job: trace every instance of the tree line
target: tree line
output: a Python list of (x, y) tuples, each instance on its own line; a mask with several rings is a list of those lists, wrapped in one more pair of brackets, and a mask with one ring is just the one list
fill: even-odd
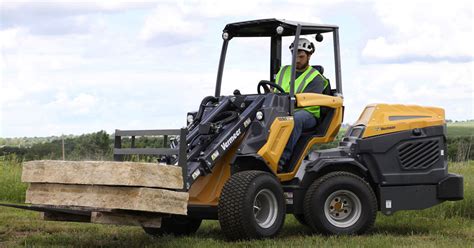
[[(93, 133), (80, 135), (81, 136), (68, 136), (64, 137), (64, 151), (66, 160), (113, 160), (113, 155), (114, 135), (103, 131)], [(31, 144), (27, 146), (7, 145), (0, 146), (0, 156), (13, 156), (17, 159), (24, 161), (45, 159), (58, 160), (62, 159), (63, 145), (62, 137), (57, 137), (54, 139), (48, 139), (42, 142)], [(447, 153), (449, 161), (459, 161), (474, 160), (473, 137), (472, 135), (464, 136), (447, 137)], [(134, 142), (135, 147), (164, 147), (164, 140), (162, 136), (154, 137), (137, 137)], [(328, 144), (316, 145), (314, 149), (324, 149), (336, 147), (343, 134), (342, 132), (338, 135), (338, 139)], [(131, 138), (122, 138), (122, 147), (131, 147)], [(135, 160), (138, 158), (133, 156), (126, 159), (130, 160)], [(153, 161), (149, 158), (142, 158), (148, 161)]]

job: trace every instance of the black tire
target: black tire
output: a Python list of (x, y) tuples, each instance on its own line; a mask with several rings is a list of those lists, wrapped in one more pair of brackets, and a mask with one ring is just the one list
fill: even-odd
[(286, 206), (282, 188), (278, 180), (272, 175), (266, 172), (260, 171), (244, 171), (232, 175), (223, 188), (218, 205), (218, 217), (221, 228), (227, 239), (232, 240), (254, 239), (267, 238), (276, 236), (283, 226), (286, 213)]
[(167, 234), (178, 236), (183, 236), (192, 234), (196, 232), (199, 228), (201, 224), (202, 220), (200, 219), (191, 218), (186, 216), (172, 215), (172, 217), (162, 218), (161, 228), (149, 228), (145, 227), (143, 228), (146, 233), (153, 236), (161, 236)]
[(372, 227), (375, 221), (377, 210), (377, 199), (370, 185), (363, 179), (351, 173), (339, 171), (330, 173), (316, 180), (309, 188), (305, 196), (304, 203), (304, 213), (306, 221), (313, 231), (325, 234), (362, 234)]
[(304, 214), (293, 214), (296, 220), (301, 224), (305, 226), (308, 226), (308, 224), (305, 219)]

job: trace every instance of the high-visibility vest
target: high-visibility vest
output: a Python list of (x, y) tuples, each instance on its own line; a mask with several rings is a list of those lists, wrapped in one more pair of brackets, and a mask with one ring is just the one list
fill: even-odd
[[(316, 76), (321, 75), (324, 81), (324, 89), (327, 87), (328, 83), (327, 79), (324, 78), (319, 72), (319, 71), (308, 65), (308, 68), (295, 80), (294, 87), (295, 88), (294, 92), (295, 94), (302, 93), (306, 87)], [(283, 88), (286, 93), (290, 92), (291, 67), (288, 65), (281, 68), (276, 77), (276, 83)], [(316, 118), (320, 118), (320, 106), (311, 106), (309, 107), (305, 107), (304, 109), (313, 114)], [(295, 110), (299, 110), (302, 108), (298, 108)]]

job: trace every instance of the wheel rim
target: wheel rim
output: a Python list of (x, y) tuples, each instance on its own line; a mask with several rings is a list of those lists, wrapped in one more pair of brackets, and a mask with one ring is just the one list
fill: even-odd
[(326, 200), (324, 206), (324, 211), (326, 219), (333, 225), (340, 228), (344, 228), (349, 227), (355, 224), (359, 219), (361, 215), (361, 208), (362, 206), (360, 200), (353, 192), (346, 190), (338, 190), (329, 195)]
[(256, 195), (254, 199), (253, 210), (254, 216), (257, 224), (262, 228), (268, 228), (272, 226), (275, 222), (278, 214), (278, 206), (276, 197), (273, 192), (267, 189), (261, 189)]

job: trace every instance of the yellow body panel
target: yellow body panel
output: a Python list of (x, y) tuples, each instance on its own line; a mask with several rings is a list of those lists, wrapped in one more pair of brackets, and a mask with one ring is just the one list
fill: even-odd
[(230, 166), (231, 160), (242, 140), (243, 139), (239, 139), (225, 154), (223, 157), (218, 160), (211, 174), (204, 176), (199, 177), (193, 184), (189, 190), (189, 198), (188, 205), (202, 205), (217, 206), (218, 202), (222, 189), (224, 185), (230, 177)]
[(343, 99), (339, 97), (335, 97), (322, 94), (312, 93), (301, 93), (295, 95), (296, 97), (297, 107), (298, 107), (321, 106), (335, 108), (341, 107), (343, 104)]
[[(321, 94), (311, 93), (302, 93), (296, 95), (297, 103), (297, 107), (320, 106), (333, 108), (335, 112), (332, 120), (325, 135), (321, 137), (314, 138), (310, 140), (304, 149), (303, 156), (300, 157), (293, 171), (286, 173), (282, 173), (277, 175), (280, 181), (288, 181), (293, 179), (297, 172), (303, 159), (312, 146), (316, 144), (325, 143), (333, 141), (339, 131), (341, 125), (343, 114), (343, 99), (339, 97), (335, 97)], [(277, 163), (287, 143), (289, 136), (287, 138), (279, 137), (279, 153), (275, 151), (274, 153), (267, 153), (272, 157), (268, 158), (264, 157), (266, 161), (274, 161)], [(280, 125), (274, 127), (272, 123), (272, 126), (267, 143), (257, 154), (261, 155), (264, 153), (263, 148), (273, 144), (269, 143), (273, 140), (277, 140), (282, 131), (277, 129), (283, 127)], [(276, 172), (276, 166), (270, 163)]]
[(276, 173), (279, 160), (285, 147), (292, 132), (294, 125), (293, 116), (289, 116), (287, 117), (279, 117), (275, 119), (270, 128), (270, 133), (266, 143), (257, 153), (269, 164), (271, 169)]
[(325, 135), (321, 137), (317, 137), (310, 140), (304, 149), (303, 156), (300, 157), (293, 171), (286, 173), (279, 174), (277, 175), (280, 181), (288, 181), (292, 180), (295, 176), (300, 166), (302, 161), (305, 156), (309, 151), (313, 145), (330, 142), (334, 140), (340, 129), (343, 115), (342, 105), (340, 107), (335, 109), (335, 112), (332, 120)]
[(430, 126), (443, 125), (445, 124), (445, 116), (444, 109), (435, 107), (426, 107), (415, 105), (385, 104), (371, 104), (365, 108), (355, 125), (365, 125), (366, 128), (362, 137), (363, 138), (396, 132), (418, 128), (422, 128)]

